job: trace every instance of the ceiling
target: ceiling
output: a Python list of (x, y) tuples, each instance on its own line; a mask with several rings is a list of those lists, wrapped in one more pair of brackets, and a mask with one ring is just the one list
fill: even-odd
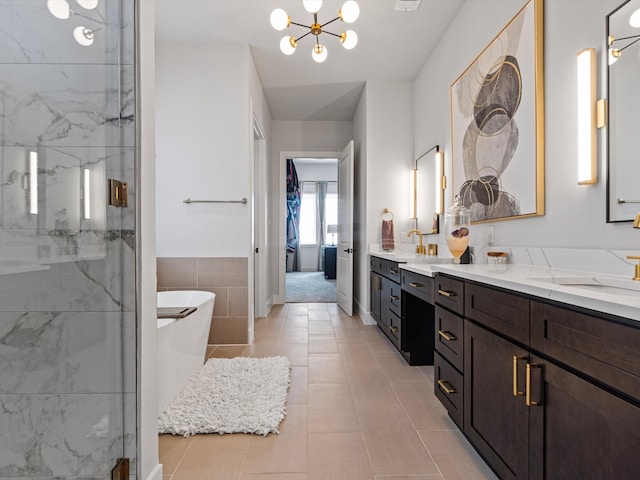
[[(464, 0), (423, 0), (417, 12), (394, 11), (396, 0), (359, 0), (360, 16), (354, 24), (346, 25), (339, 20), (326, 27), (326, 31), (339, 34), (346, 29), (353, 29), (358, 34), (358, 45), (352, 50), (345, 50), (337, 39), (323, 32), (318, 39), (327, 47), (328, 57), (324, 63), (318, 64), (311, 58), (311, 50), (315, 40), (312, 35), (300, 40), (296, 52), (290, 56), (283, 55), (279, 48), (280, 39), (286, 35), (300, 37), (309, 30), (293, 25), (280, 33), (271, 27), (269, 19), (272, 9), (283, 8), (295, 23), (310, 25), (314, 17), (303, 9), (302, 0), (156, 0), (156, 40), (159, 45), (168, 43), (177, 44), (249, 44), (273, 120), (352, 120), (358, 102), (366, 81), (410, 81), (415, 78), (464, 2)], [(319, 23), (324, 24), (336, 17), (344, 0), (325, 0), (318, 14)]]

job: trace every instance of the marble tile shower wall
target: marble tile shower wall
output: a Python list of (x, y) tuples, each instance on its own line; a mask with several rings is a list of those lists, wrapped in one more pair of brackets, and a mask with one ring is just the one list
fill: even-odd
[(248, 340), (248, 258), (241, 257), (159, 257), (157, 261), (158, 290), (201, 290), (210, 291), (216, 293), (208, 344), (245, 344)]
[[(135, 0), (100, 0), (96, 9), (85, 9), (79, 1), (57, 2), (59, 6), (70, 5), (69, 19), (53, 16), (44, 0), (0, 0), (0, 479), (108, 479), (115, 459), (124, 456), (132, 458), (132, 479), (136, 470), (135, 250), (134, 7)], [(129, 186), (129, 209), (106, 206), (106, 178), (125, 180)], [(74, 38), (74, 30), (93, 29), (93, 45), (81, 46)], [(84, 190), (85, 168), (89, 173), (90, 190)], [(85, 210), (84, 194), (89, 196), (90, 206)], [(37, 155), (36, 172), (30, 165)]]

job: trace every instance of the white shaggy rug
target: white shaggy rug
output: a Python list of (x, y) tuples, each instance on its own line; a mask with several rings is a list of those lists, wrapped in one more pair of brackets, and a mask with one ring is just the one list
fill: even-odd
[(289, 382), (289, 360), (283, 356), (261, 358), (239, 357), (229, 359), (210, 358), (198, 373), (192, 377), (186, 387), (158, 418), (158, 432), (187, 436), (203, 433), (248, 433), (264, 435), (271, 433), (278, 433), (278, 427), (285, 415), (285, 406)]

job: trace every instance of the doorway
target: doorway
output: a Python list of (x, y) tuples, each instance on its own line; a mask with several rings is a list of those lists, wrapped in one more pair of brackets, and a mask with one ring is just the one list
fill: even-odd
[(338, 215), (337, 200), (338, 190), (338, 158), (296, 157), (287, 160), (286, 180), (287, 184), (285, 199), (287, 206), (286, 233), (285, 303), (337, 303), (336, 284), (336, 250)]

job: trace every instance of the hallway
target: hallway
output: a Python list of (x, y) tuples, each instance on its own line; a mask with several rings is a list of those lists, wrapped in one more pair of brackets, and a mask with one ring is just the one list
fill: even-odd
[(287, 415), (280, 426), (280, 434), (265, 437), (240, 434), (230, 435), (203, 435), (186, 438), (160, 435), (160, 461), (163, 465), (164, 480), (286, 480), (490, 480), (496, 479), (447, 416), (445, 411), (433, 394), (433, 367), (409, 367), (376, 326), (364, 326), (359, 318), (345, 316), (335, 304), (300, 304), (277, 305), (266, 318), (256, 319), (254, 345), (210, 347), (209, 357), (258, 356), (287, 355), (292, 365)]

